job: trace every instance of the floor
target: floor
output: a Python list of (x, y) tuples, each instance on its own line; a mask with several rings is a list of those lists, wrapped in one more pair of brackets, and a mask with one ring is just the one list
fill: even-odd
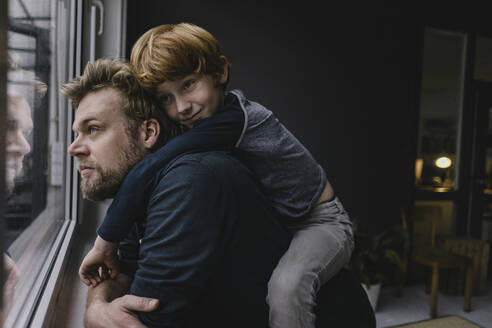
[[(390, 288), (386, 289), (382, 289), (378, 302), (376, 314), (377, 328), (389, 327), (400, 324), (424, 320), (430, 318), (429, 313), (429, 295), (425, 293), (423, 285), (405, 287), (402, 297), (395, 297), (394, 289)], [(487, 328), (492, 328), (492, 282), (489, 282), (488, 289), (488, 295), (479, 297), (477, 296), (472, 297), (471, 303), (472, 311), (468, 313), (463, 311), (463, 296), (452, 296), (441, 293), (438, 296), (438, 305), (437, 307), (438, 317), (449, 315), (456, 315), (467, 319), (477, 324)]]

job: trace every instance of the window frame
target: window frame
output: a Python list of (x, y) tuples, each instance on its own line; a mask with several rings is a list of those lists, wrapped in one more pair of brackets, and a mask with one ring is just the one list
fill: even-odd
[[(459, 138), (461, 147), (459, 158), (460, 166), (457, 173), (459, 178), (456, 190), (440, 192), (424, 190), (413, 188), (414, 196), (414, 200), (422, 201), (426, 200), (443, 201), (453, 201), (455, 205), (454, 222), (454, 232), (458, 235), (470, 235), (479, 237), (480, 223), (479, 217), (474, 216), (472, 206), (472, 191), (473, 185), (466, 177), (472, 176), (473, 164), (470, 159), (474, 157), (473, 150), (473, 141), (475, 116), (474, 115), (476, 98), (475, 91), (475, 70), (477, 31), (471, 31), (465, 30), (451, 26), (442, 26), (431, 24), (424, 27), (426, 27), (462, 33), (466, 34), (465, 60), (464, 71), (464, 86), (462, 120)], [(492, 38), (492, 34), (486, 33), (480, 33), (480, 36)]]
[[(8, 40), (7, 42), (8, 28), (8, 1), (0, 1), (0, 58), (7, 58)], [(0, 60), (0, 108), (7, 108), (7, 69), (8, 65), (6, 60)], [(4, 236), (4, 215), (6, 204), (6, 195), (4, 187), (6, 183), (5, 174), (0, 174), (0, 236)], [(0, 110), (0, 149), (6, 149), (6, 124), (7, 114), (5, 110)], [(5, 163), (5, 151), (0, 151), (0, 172), (6, 172)], [(0, 262), (0, 281), (3, 281), (3, 259)], [(3, 285), (0, 283), (0, 290), (3, 296)], [(0, 299), (0, 306), (2, 306)]]
[[(63, 162), (65, 166), (64, 185), (64, 215), (62, 224), (32, 287), (26, 298), (17, 302), (17, 309), (13, 307), (10, 313), (16, 315), (5, 322), (10, 327), (42, 327), (45, 320), (56, 297), (63, 275), (63, 268), (67, 260), (70, 247), (76, 233), (78, 205), (78, 178), (73, 159), (64, 151)], [(69, 80), (76, 76), (80, 75), (81, 53), (82, 8), (83, 0), (50, 0), (56, 10), (64, 3), (70, 8), (68, 13), (70, 29), (67, 48), (69, 53), (68, 60), (68, 69), (66, 79)], [(0, 27), (7, 27), (1, 30), (0, 43), (0, 53), (6, 54), (1, 58), (7, 58), (8, 40), (8, 1), (1, 1), (1, 7)], [(73, 137), (71, 127), (73, 112), (67, 99), (63, 98), (61, 110), (67, 113), (60, 119), (60, 126), (66, 127), (66, 145), (70, 143)], [(6, 109), (7, 101), (6, 93), (7, 83), (7, 62), (2, 60), (0, 72), (0, 102)], [(0, 182), (1, 187), (0, 213), (2, 220), (0, 235), (4, 234), (4, 218), (6, 202), (4, 192), (5, 177), (3, 173)], [(5, 150), (0, 153), (0, 172), (5, 172)], [(1, 132), (0, 137), (0, 149), (6, 149), (6, 133)], [(0, 127), (6, 126), (6, 111), (1, 111), (0, 120)], [(30, 226), (22, 233), (27, 235), (36, 233), (35, 228)], [(56, 19), (55, 23), (59, 24), (59, 11), (55, 11), (52, 17)], [(53, 85), (58, 96), (53, 99), (60, 99), (61, 95), (57, 86)], [(49, 210), (45, 209), (39, 216), (48, 215)], [(37, 217), (32, 224), (41, 218)], [(3, 127), (0, 131), (6, 131)]]
[[(36, 311), (32, 317), (31, 324), (34, 327), (42, 327), (52, 309), (57, 294), (62, 285), (63, 272), (74, 237), (78, 221), (78, 193), (79, 181), (74, 159), (65, 151), (65, 158), (67, 165), (65, 181), (68, 185), (66, 189), (65, 208), (65, 212), (68, 216), (62, 229), (64, 232), (63, 238), (55, 242), (55, 246), (59, 245), (57, 254), (53, 254), (54, 262), (43, 292), (42, 296), (39, 300)], [(83, 0), (70, 0), (70, 36), (69, 65), (68, 80), (80, 75), (81, 73), (82, 49), (82, 11)], [(67, 146), (73, 139), (73, 132), (71, 128), (71, 123), (73, 120), (74, 113), (68, 99), (64, 100), (67, 114), (66, 118), (67, 140)]]

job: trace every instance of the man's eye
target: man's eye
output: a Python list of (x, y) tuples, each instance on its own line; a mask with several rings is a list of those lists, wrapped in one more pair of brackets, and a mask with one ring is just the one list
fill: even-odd
[(98, 128), (93, 126), (89, 126), (91, 127), (87, 127), (89, 128), (87, 129), (89, 134), (93, 134), (97, 132), (98, 130)]
[(32, 130), (25, 130), (24, 129), (23, 134), (26, 139), (29, 139), (30, 138), (32, 134)]
[(15, 131), (17, 129), (18, 125), (16, 120), (7, 120), (7, 130), (10, 131)]

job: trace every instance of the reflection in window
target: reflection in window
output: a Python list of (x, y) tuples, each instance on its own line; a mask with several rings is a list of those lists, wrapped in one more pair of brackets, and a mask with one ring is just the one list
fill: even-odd
[(426, 28), (425, 35), (422, 78), (420, 102), (420, 113), (418, 151), (415, 168), (416, 186), (420, 189), (428, 189), (438, 191), (442, 191), (455, 189), (457, 185), (457, 179), (459, 152), (459, 142), (463, 96), (463, 81), (465, 45), (466, 40), (464, 33), (455, 33), (428, 28)]
[[(7, 91), (6, 182), (8, 196), (5, 216), (4, 253), (10, 257), (3, 262), (11, 259), (10, 267), (14, 266), (19, 274), (20, 279), (15, 288), (15, 292), (1, 311), (5, 327), (12, 327), (24, 322), (31, 311), (42, 288), (46, 267), (49, 263), (48, 257), (65, 218), (65, 187), (63, 181), (65, 167), (64, 160), (66, 132), (63, 122), (66, 110), (58, 99), (58, 86), (61, 79), (66, 80), (66, 72), (68, 53), (67, 38), (62, 29), (66, 30), (69, 25), (67, 21), (60, 22), (66, 15), (68, 3), (54, 0), (9, 0), (8, 62)], [(5, 282), (3, 293), (9, 292)]]
[[(477, 36), (476, 38), (474, 74), (474, 79), (476, 80), (492, 82), (492, 38)], [(491, 195), (492, 193), (492, 145), (491, 141), (492, 131), (492, 108), (489, 108), (488, 113), (487, 146), (486, 150), (485, 175), (485, 186), (484, 193)], [(484, 211), (488, 217), (492, 216), (492, 211), (489, 204), (489, 207)]]

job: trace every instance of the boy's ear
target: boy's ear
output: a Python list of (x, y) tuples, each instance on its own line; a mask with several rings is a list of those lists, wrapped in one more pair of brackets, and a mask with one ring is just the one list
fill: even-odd
[(153, 146), (157, 143), (159, 135), (160, 135), (160, 125), (158, 121), (154, 118), (149, 118), (142, 123), (141, 128), (141, 139), (146, 149), (152, 149)]
[(220, 56), (222, 63), (222, 73), (220, 74), (218, 74), (216, 82), (217, 85), (221, 86), (227, 83), (229, 79), (229, 72), (230, 64), (226, 57), (224, 56)]

